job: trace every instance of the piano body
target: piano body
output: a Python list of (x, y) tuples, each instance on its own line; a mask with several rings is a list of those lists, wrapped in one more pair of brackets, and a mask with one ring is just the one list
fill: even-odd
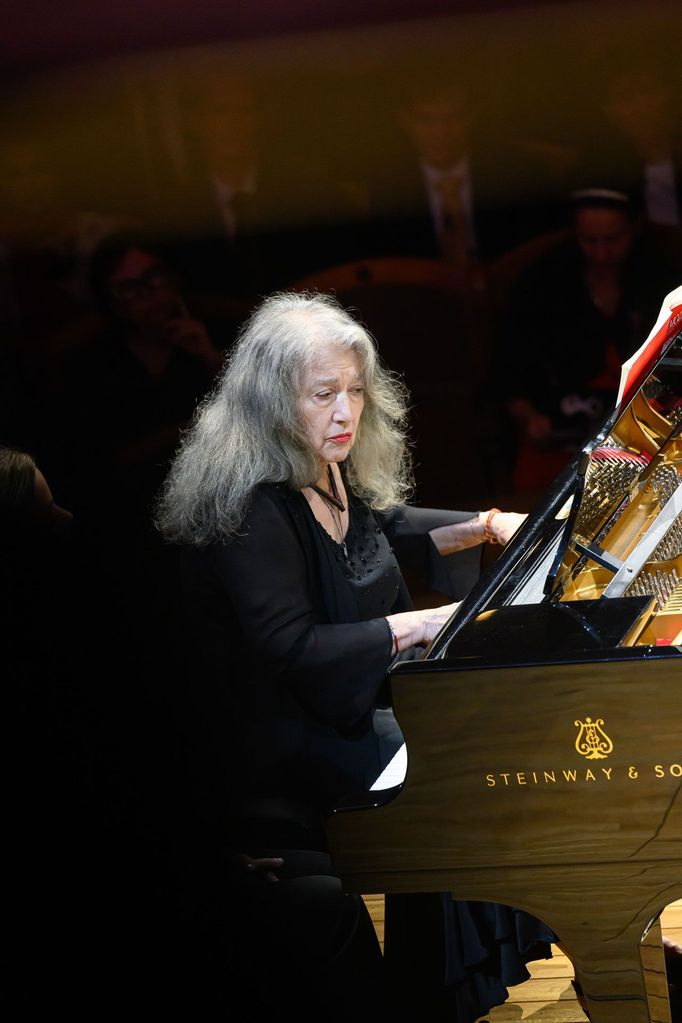
[(600, 432), (562, 476), (419, 660), (397, 665), (390, 674), (395, 713), (406, 741), (407, 769), (403, 783), (373, 797), (371, 806), (339, 810), (328, 819), (327, 835), (333, 860), (348, 890), (360, 893), (450, 891), (456, 898), (495, 901), (527, 910), (552, 927), (576, 966), (594, 1023), (670, 1021), (670, 1011), (658, 920), (661, 910), (682, 895), (682, 288), (667, 297), (659, 321), (635, 359), (626, 364), (618, 405)]

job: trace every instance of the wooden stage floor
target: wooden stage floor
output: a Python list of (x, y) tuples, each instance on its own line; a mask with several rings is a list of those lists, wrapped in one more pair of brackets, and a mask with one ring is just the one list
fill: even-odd
[[(492, 1023), (516, 1023), (521, 1020), (531, 1019), (536, 1023), (586, 1023), (586, 1018), (575, 996), (571, 983), (573, 972), (572, 965), (558, 948), (553, 947), (553, 958), (528, 964), (531, 978), (524, 983), (509, 989), (509, 998), (504, 1005), (493, 1008), (487, 1018)], [(663, 933), (682, 944), (682, 899), (666, 907), (661, 919)], [(384, 921), (384, 901), (382, 895), (366, 895), (364, 898), (370, 912), (378, 936), (383, 948)]]

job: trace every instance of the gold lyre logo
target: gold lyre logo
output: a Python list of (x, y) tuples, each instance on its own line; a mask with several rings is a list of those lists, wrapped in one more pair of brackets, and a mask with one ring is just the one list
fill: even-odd
[(602, 727), (604, 719), (597, 719), (594, 723), (589, 715), (585, 721), (576, 720), (574, 724), (579, 730), (575, 743), (576, 750), (587, 759), (604, 759), (613, 751), (613, 743)]

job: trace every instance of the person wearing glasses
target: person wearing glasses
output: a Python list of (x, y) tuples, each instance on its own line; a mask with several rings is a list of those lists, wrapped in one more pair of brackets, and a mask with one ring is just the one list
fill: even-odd
[(136, 239), (116, 238), (103, 245), (93, 256), (90, 271), (90, 283), (94, 296), (128, 353), (135, 358), (145, 374), (152, 379), (160, 380), (170, 371), (178, 353), (188, 356), (211, 377), (221, 365), (221, 354), (209, 337), (206, 325), (190, 314), (176, 275), (154, 248)]
[[(222, 351), (232, 343), (235, 325), (223, 317), (204, 317), (193, 311), (178, 276), (159, 250), (143, 238), (124, 235), (109, 238), (91, 257), (89, 282), (100, 322), (87, 345), (74, 353), (65, 372), (65, 398), (57, 412), (70, 462), (64, 469), (72, 487), (83, 486), (72, 498), (82, 519), (92, 511), (100, 528), (103, 509), (117, 505), (113, 518), (126, 523), (133, 515), (146, 520), (148, 501), (159, 486), (166, 461), (173, 452), (181, 430), (212, 383), (222, 361)], [(79, 464), (96, 464), (100, 467), (94, 482), (79, 471)]]

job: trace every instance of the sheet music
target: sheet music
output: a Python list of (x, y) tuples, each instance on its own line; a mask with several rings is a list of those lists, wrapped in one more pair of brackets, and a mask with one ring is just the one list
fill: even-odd
[(371, 787), (370, 791), (377, 791), (387, 789), (402, 784), (405, 780), (407, 765), (407, 754), (406, 745), (403, 743), (381, 774)]
[[(657, 320), (647, 338), (636, 352), (622, 364), (620, 385), (616, 405), (620, 404), (628, 387), (630, 375), (634, 368), (644, 356), (650, 346), (656, 347), (655, 339), (657, 339), (659, 348), (664, 342), (672, 329), (679, 329), (680, 315), (682, 311), (682, 285), (668, 294), (664, 300)], [(664, 334), (663, 327), (668, 325), (668, 334)]]

